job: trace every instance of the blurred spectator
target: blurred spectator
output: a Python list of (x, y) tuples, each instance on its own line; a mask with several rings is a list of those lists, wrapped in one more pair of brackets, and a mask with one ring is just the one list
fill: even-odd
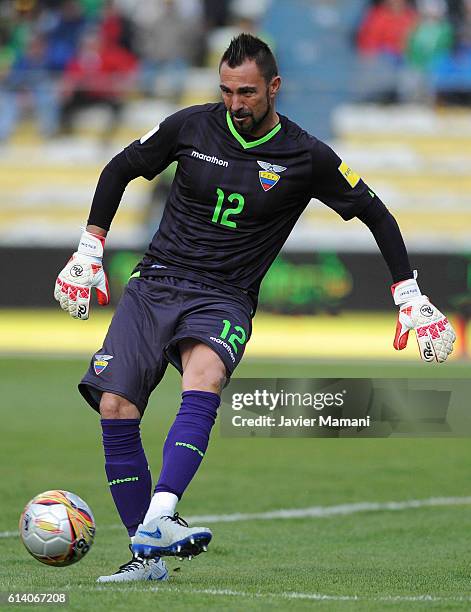
[(82, 12), (86, 19), (90, 21), (94, 21), (98, 19), (102, 13), (105, 0), (79, 0)]
[(14, 129), (24, 108), (31, 107), (37, 114), (41, 134), (46, 137), (50, 137), (56, 133), (58, 126), (58, 104), (56, 90), (51, 75), (46, 42), (41, 35), (32, 35), (26, 49), (13, 63), (2, 84), (2, 88), (0, 92), (0, 141), (8, 138)]
[(418, 4), (419, 14), (419, 21), (409, 39), (406, 51), (406, 65), (399, 77), (400, 100), (407, 102), (432, 102), (433, 96), (430, 79), (431, 66), (439, 58), (448, 54), (453, 44), (453, 31), (451, 25), (446, 17), (447, 7), (445, 0), (419, 0)]
[(439, 58), (434, 64), (432, 77), (437, 101), (441, 103), (465, 105), (471, 105), (471, 0), (463, 0), (461, 7), (460, 17), (455, 26), (455, 46), (454, 53)]
[(141, 0), (134, 16), (136, 29), (136, 42), (139, 55), (142, 61), (142, 67), (140, 79), (140, 89), (148, 95), (166, 94), (178, 100), (183, 90), (185, 79), (189, 65), (193, 63), (199, 50), (202, 33), (202, 26), (199, 20), (191, 19), (180, 9), (176, 0)]
[(43, 12), (38, 24), (48, 41), (48, 47), (49, 63), (52, 69), (62, 72), (67, 64), (75, 54), (80, 38), (87, 22), (83, 14), (81, 6), (77, 0), (64, 0), (57, 9)]
[(460, 21), (462, 17), (463, 9), (463, 3), (467, 0), (447, 0), (448, 15), (451, 22), (454, 28)]
[(456, 47), (459, 52), (471, 52), (471, 0), (463, 0), (463, 12), (460, 20), (456, 27)]
[(36, 24), (38, 6), (34, 0), (17, 0), (9, 3), (8, 8), (2, 16), (2, 24), (8, 33), (8, 46), (16, 57), (22, 54), (28, 44)]
[(74, 116), (78, 110), (91, 106), (104, 106), (111, 111), (111, 121), (108, 131), (115, 127), (119, 118), (125, 96), (133, 84), (137, 63), (136, 57), (115, 43), (102, 38), (98, 30), (88, 30), (83, 37), (76, 55), (69, 63), (65, 71), (62, 86), (61, 130), (66, 133), (71, 131)]
[(404, 0), (381, 0), (379, 3), (369, 8), (361, 22), (357, 37), (360, 65), (358, 69), (357, 88), (360, 101), (367, 102), (388, 103), (397, 101), (397, 82), (408, 38), (417, 21), (417, 12)]
[(379, 4), (369, 9), (361, 23), (358, 35), (358, 48), (361, 53), (367, 55), (381, 55), (385, 54), (392, 57), (401, 58), (405, 49), (408, 37), (417, 20), (416, 11), (408, 4), (407, 0), (384, 0)]
[(104, 5), (100, 21), (100, 29), (102, 38), (112, 44), (116, 44), (126, 49), (131, 52), (135, 51), (133, 26), (131, 20), (121, 11), (114, 0), (108, 0)]
[(471, 106), (471, 52), (462, 51), (450, 56), (446, 56), (438, 60), (434, 66), (433, 75), (433, 84), (437, 101), (441, 103), (464, 105)]
[(226, 26), (228, 22), (230, 14), (230, 0), (203, 0), (204, 18), (207, 31)]
[(0, 27), (0, 81), (7, 75), (12, 64), (15, 58), (15, 54), (10, 44), (10, 39), (9, 34), (7, 30)]
[(408, 65), (420, 71), (424, 72), (428, 70), (434, 60), (447, 53), (451, 48), (453, 44), (453, 31), (451, 25), (446, 17), (447, 8), (445, 0), (420, 0), (418, 4), (419, 12), (419, 20), (408, 41), (406, 52), (406, 60)]

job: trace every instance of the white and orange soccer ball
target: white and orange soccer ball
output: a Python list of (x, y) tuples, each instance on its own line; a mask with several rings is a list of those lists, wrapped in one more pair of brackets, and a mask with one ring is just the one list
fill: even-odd
[(19, 526), (21, 538), (28, 552), (40, 562), (57, 567), (70, 565), (82, 559), (87, 553), (92, 545), (95, 533), (95, 523), (93, 515), (88, 505), (78, 496), (64, 490), (51, 490), (38, 495), (28, 502), (20, 517)]

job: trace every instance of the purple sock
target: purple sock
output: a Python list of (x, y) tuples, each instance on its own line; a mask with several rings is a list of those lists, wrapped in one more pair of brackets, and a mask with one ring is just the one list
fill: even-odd
[(195, 474), (201, 462), (208, 445), (209, 436), (217, 414), (217, 410), (220, 403), (220, 397), (214, 393), (194, 390), (182, 392), (182, 404), (173, 424), (168, 433), (163, 450), (163, 464), (155, 492), (164, 491), (173, 493), (180, 498)]
[(127, 529), (130, 536), (134, 535), (138, 525), (142, 522), (150, 503), (152, 483), (151, 475), (140, 437), (140, 419), (102, 419), (101, 423), (103, 435), (103, 442), (105, 457), (105, 469), (114, 501), (122, 521)]

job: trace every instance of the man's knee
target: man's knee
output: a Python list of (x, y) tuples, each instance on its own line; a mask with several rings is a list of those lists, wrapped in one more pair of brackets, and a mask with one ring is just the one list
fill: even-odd
[(226, 381), (226, 374), (224, 366), (220, 367), (216, 366), (211, 368), (192, 368), (191, 370), (184, 372), (182, 381), (183, 385), (183, 390), (194, 390), (211, 391), (217, 393), (221, 393)]
[(199, 390), (220, 393), (225, 385), (226, 379), (226, 369), (224, 364), (218, 355), (210, 348), (202, 343), (193, 343), (195, 344), (181, 346), (182, 360), (184, 367), (182, 382), (183, 390)]
[(131, 419), (140, 418), (140, 413), (136, 406), (128, 400), (118, 395), (112, 393), (104, 392), (102, 395), (100, 402), (100, 414), (103, 419)]

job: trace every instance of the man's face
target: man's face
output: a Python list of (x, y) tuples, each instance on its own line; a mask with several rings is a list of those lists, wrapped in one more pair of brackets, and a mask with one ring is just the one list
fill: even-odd
[(274, 77), (270, 83), (266, 82), (257, 65), (254, 61), (247, 60), (240, 66), (231, 69), (226, 63), (221, 64), (220, 75), (220, 87), (224, 104), (230, 113), (235, 128), (242, 134), (253, 134), (263, 127), (263, 123), (273, 110), (273, 103), (281, 82), (280, 77)]

